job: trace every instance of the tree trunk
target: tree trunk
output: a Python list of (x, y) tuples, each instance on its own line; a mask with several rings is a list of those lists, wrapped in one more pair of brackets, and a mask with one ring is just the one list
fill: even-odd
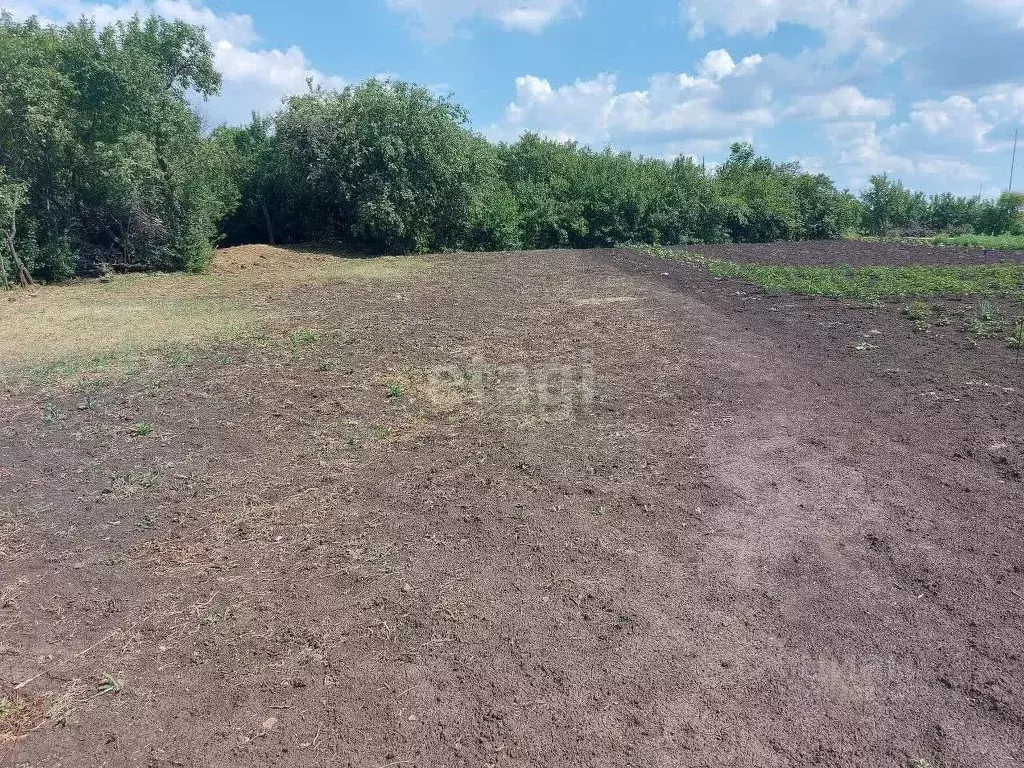
[(261, 202), (261, 207), (267, 230), (268, 243), (271, 245), (275, 245), (275, 240), (273, 226), (271, 218), (265, 202)]
[(16, 232), (16, 219), (19, 203), (17, 195), (15, 195), (12, 206), (10, 231), (5, 236), (12, 259), (18, 273), (18, 278), (22, 288), (27, 288), (35, 285), (33, 278), (18, 254), (15, 246)]

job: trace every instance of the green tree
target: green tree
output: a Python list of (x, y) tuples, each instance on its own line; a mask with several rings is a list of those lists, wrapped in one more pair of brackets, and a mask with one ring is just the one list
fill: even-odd
[(978, 216), (978, 231), (984, 234), (1012, 234), (1016, 235), (1024, 234), (1024, 194), (1007, 192), (1002, 194), (996, 201), (987, 201), (981, 205)]
[(792, 165), (777, 165), (767, 158), (756, 157), (753, 146), (746, 143), (736, 143), (732, 145), (729, 158), (718, 170), (715, 176), (715, 184), (725, 210), (726, 225), (733, 240), (740, 242), (768, 242), (799, 237), (801, 227), (800, 208), (793, 181), (797, 168)]
[(375, 251), (410, 252), (458, 247), (467, 237), (480, 163), (497, 159), (478, 151), (477, 140), (465, 126), (466, 115), (459, 106), (420, 87), (401, 82), (371, 80), (336, 93), (318, 90), (290, 99), (275, 121), (275, 141), (284, 176), (295, 181), (290, 185), (303, 216), (302, 234), (314, 238), (334, 238), (357, 243)]
[(37, 276), (51, 281), (106, 263), (120, 268), (201, 269), (209, 259), (217, 232), (217, 222), (234, 199), (222, 181), (226, 165), (202, 134), (200, 122), (189, 102), (190, 95), (211, 96), (220, 88), (211, 48), (201, 29), (181, 22), (136, 18), (99, 30), (88, 20), (62, 27), (43, 26), (33, 19), (21, 24), (4, 15), (0, 20), (0, 163), (9, 177), (27, 186), (18, 241), (29, 269)]
[(868, 188), (861, 195), (864, 212), (864, 224), (868, 234), (879, 236), (887, 235), (899, 229), (903, 229), (920, 220), (924, 213), (925, 206), (923, 196), (913, 194), (901, 182), (891, 180), (886, 174), (871, 176)]

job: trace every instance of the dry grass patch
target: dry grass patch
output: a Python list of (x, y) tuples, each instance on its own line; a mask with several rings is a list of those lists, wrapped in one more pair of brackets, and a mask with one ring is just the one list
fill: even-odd
[(427, 261), (407, 258), (349, 259), (261, 246), (251, 246), (220, 250), (208, 275), (142, 274), (112, 276), (109, 282), (85, 281), (8, 294), (0, 302), (0, 325), (6, 330), (0, 337), (0, 380), (33, 379), (47, 381), (126, 375), (145, 366), (146, 358), (165, 351), (206, 345), (239, 337), (268, 325), (279, 313), (289, 288), (301, 285), (325, 285), (342, 282), (397, 280), (426, 269)]

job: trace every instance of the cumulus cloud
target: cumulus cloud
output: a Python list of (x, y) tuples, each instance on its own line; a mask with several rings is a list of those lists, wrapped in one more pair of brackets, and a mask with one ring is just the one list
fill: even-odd
[[(866, 186), (869, 175), (885, 173), (904, 180), (916, 188), (939, 189), (967, 194), (977, 193), (979, 182), (989, 181), (988, 174), (976, 166), (958, 157), (938, 153), (935, 147), (928, 147), (928, 151), (922, 151), (920, 142), (907, 145), (902, 125), (881, 132), (874, 121), (834, 122), (825, 126), (825, 134), (831, 145), (834, 166), (854, 189)], [(904, 149), (900, 151), (893, 147), (899, 143)]]
[[(771, 94), (750, 77), (757, 69), (761, 57), (751, 56), (736, 63), (726, 51), (712, 51), (699, 63), (696, 73), (664, 74), (653, 76), (644, 90), (619, 91), (617, 77), (607, 74), (555, 87), (547, 80), (530, 74), (516, 79), (516, 98), (506, 109), (502, 120), (490, 128), (488, 133), (497, 139), (510, 140), (528, 129), (559, 140), (574, 140), (597, 146), (613, 143), (644, 144), (657, 136), (664, 146), (679, 149), (683, 147), (720, 148), (734, 140), (751, 138), (756, 130), (773, 125), (776, 119), (771, 108)], [(679, 154), (671, 148), (667, 154)]]
[(790, 108), (786, 110), (786, 116), (791, 117), (828, 121), (863, 119), (877, 119), (889, 117), (893, 110), (892, 100), (868, 98), (856, 86), (842, 86), (821, 94), (809, 94), (798, 97)]
[(388, 5), (394, 10), (408, 14), (416, 19), (423, 37), (431, 42), (442, 42), (452, 36), (463, 23), (474, 18), (479, 18), (495, 22), (507, 29), (537, 34), (562, 18), (580, 15), (580, 6), (577, 0), (387, 0)]
[(278, 105), (283, 97), (305, 91), (309, 80), (331, 87), (344, 86), (342, 78), (325, 74), (314, 67), (300, 48), (292, 47), (286, 50), (259, 48), (254, 20), (247, 14), (220, 14), (201, 4), (187, 0), (130, 0), (116, 4), (84, 2), (80, 0), (38, 0), (2, 3), (0, 7), (20, 19), (35, 15), (50, 23), (63, 23), (85, 17), (93, 19), (101, 26), (138, 15), (145, 16), (154, 13), (164, 17), (203, 26), (213, 45), (217, 66), (223, 76), (222, 94), (199, 107), (210, 123), (237, 123), (247, 120), (252, 110), (269, 110)]
[(941, 101), (929, 100), (918, 102), (912, 105), (910, 116), (911, 123), (922, 130), (928, 137), (937, 137), (947, 141), (965, 142), (976, 149), (984, 149), (987, 144), (987, 137), (994, 126), (983, 114), (978, 105), (969, 97), (962, 95), (953, 95)]

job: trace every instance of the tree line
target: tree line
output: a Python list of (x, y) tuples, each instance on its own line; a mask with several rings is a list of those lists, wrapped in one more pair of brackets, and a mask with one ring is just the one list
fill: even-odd
[(372, 253), (608, 246), (626, 243), (673, 244), (837, 238), (850, 231), (882, 234), (919, 229), (990, 233), (1020, 232), (1023, 197), (1004, 194), (998, 201), (940, 196), (926, 198), (881, 175), (859, 197), (836, 187), (830, 177), (756, 155), (751, 144), (735, 143), (726, 162), (711, 171), (689, 158), (663, 160), (557, 142), (530, 133), (511, 144), (494, 144), (469, 128), (466, 111), (452, 100), (410, 83), (373, 80), (335, 92), (315, 88), (286, 100), (274, 115), (254, 115), (249, 125), (206, 131), (192, 102), (218, 94), (221, 82), (210, 45), (201, 28), (156, 17), (134, 19), (99, 29), (90, 21), (54, 26), (0, 17), (0, 282), (53, 281), (104, 270), (203, 270), (218, 243), (334, 243)]

